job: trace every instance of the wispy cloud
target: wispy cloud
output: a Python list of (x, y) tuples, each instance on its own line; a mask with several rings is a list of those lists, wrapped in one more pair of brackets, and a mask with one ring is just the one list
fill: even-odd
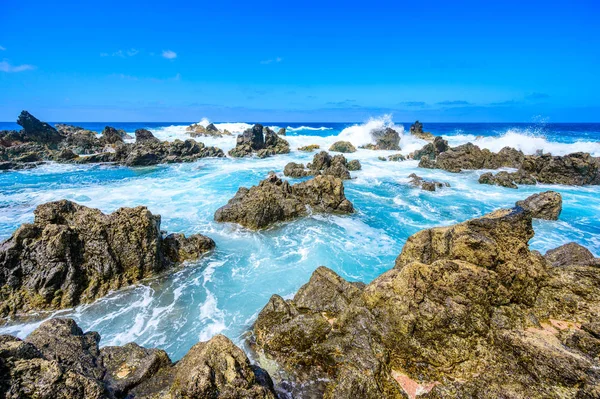
[(177, 58), (177, 53), (171, 50), (163, 50), (162, 55), (164, 58), (169, 59), (173, 59)]
[(545, 93), (534, 92), (525, 96), (525, 99), (528, 100), (541, 100), (550, 98), (550, 95)]
[(419, 101), (408, 101), (400, 103), (400, 105), (410, 107), (423, 107), (427, 105), (425, 102)]
[(7, 49), (5, 47), (1, 46), (0, 47), (0, 51), (4, 51)]
[(279, 63), (283, 61), (283, 59), (281, 57), (277, 57), (273, 59), (264, 60), (260, 62), (262, 64), (267, 65), (265, 64)]
[(471, 103), (467, 101), (461, 100), (451, 100), (449, 101), (443, 101), (435, 103), (438, 105), (449, 106), (467, 105), (470, 105)]
[(1, 72), (12, 73), (21, 72), (35, 69), (35, 66), (27, 64), (17, 65), (12, 65), (7, 61), (1, 61), (0, 64), (0, 70)]
[(125, 58), (128, 57), (132, 57), (140, 53), (139, 49), (132, 48), (128, 50), (118, 50), (112, 53), (103, 52), (99, 54), (102, 57), (106, 57), (110, 56), (117, 57)]
[(327, 102), (326, 105), (343, 106), (352, 106), (357, 101), (353, 99), (347, 99), (342, 101)]

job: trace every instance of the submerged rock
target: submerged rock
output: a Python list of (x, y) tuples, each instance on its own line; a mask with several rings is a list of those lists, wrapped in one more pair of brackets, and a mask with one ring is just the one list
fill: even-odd
[(228, 204), (218, 209), (215, 214), (215, 221), (220, 222), (233, 222), (254, 230), (266, 228), (276, 222), (289, 220), (306, 215), (310, 212), (348, 214), (354, 211), (352, 203), (346, 199), (342, 180), (328, 175), (321, 176), (293, 185), (280, 179), (274, 174), (270, 174), (268, 178), (262, 181), (256, 186), (249, 188), (241, 187), (233, 198), (229, 200)]
[(410, 131), (411, 135), (423, 140), (432, 142), (434, 140), (434, 136), (432, 133), (423, 131), (423, 125), (417, 120), (412, 126), (411, 124)]
[(229, 155), (233, 157), (244, 157), (256, 153), (258, 157), (263, 158), (277, 154), (286, 154), (290, 152), (289, 143), (285, 140), (281, 138), (272, 130), (259, 124), (255, 124), (253, 127), (246, 130), (242, 134), (237, 136), (236, 147), (229, 151)]
[(264, 370), (252, 365), (242, 350), (238, 348), (226, 337), (218, 335), (206, 342), (197, 343), (179, 362), (173, 364), (165, 352), (158, 349), (147, 349), (133, 343), (122, 346), (99, 347), (100, 335), (95, 332), (84, 333), (72, 319), (52, 319), (43, 323), (23, 341), (8, 335), (0, 335), (0, 369), (2, 376), (0, 387), (0, 396), (10, 398), (62, 398), (77, 399), (144, 398), (235, 398), (274, 399), (275, 395), (268, 375)]
[(339, 152), (344, 153), (351, 153), (356, 152), (356, 148), (348, 141), (339, 141), (334, 143), (330, 146), (329, 151)]
[(290, 177), (298, 178), (307, 176), (326, 175), (337, 177), (341, 179), (350, 179), (351, 177), (349, 172), (359, 170), (361, 169), (361, 163), (357, 160), (347, 161), (345, 157), (341, 154), (331, 157), (331, 155), (325, 151), (322, 151), (313, 157), (313, 161), (307, 165), (307, 169), (305, 169), (304, 165), (292, 162), (288, 163), (284, 169), (284, 175)]
[(34, 212), (36, 218), (32, 224), (24, 224), (7, 240), (0, 245), (0, 315), (4, 316), (20, 312), (66, 308), (93, 301), (111, 291), (159, 274), (171, 267), (176, 263), (195, 258), (215, 247), (214, 241), (205, 236), (195, 235), (186, 238), (182, 235), (163, 237), (160, 230), (160, 215), (153, 215), (146, 207), (122, 208), (107, 216), (97, 209), (87, 207), (65, 200), (39, 205)]
[(411, 178), (410, 184), (423, 190), (428, 191), (436, 191), (436, 189), (446, 187), (450, 187), (450, 183), (443, 183), (438, 181), (434, 181), (426, 180), (421, 177), (413, 173), (407, 177)]
[(547, 191), (542, 193), (532, 195), (524, 200), (516, 202), (516, 206), (522, 208), (531, 215), (532, 218), (551, 220), (557, 220), (562, 210), (562, 198), (559, 192)]
[(600, 324), (596, 322), (600, 306), (600, 275), (593, 266), (570, 263), (557, 268), (527, 245), (533, 234), (531, 214), (519, 207), (492, 212), (485, 216), (452, 226), (420, 231), (408, 239), (393, 268), (366, 285), (347, 282), (326, 267), (317, 269), (307, 284), (289, 301), (274, 294), (255, 322), (253, 349), (282, 366), (300, 395), (309, 381), (320, 389), (310, 397), (339, 398), (366, 398), (417, 397), (442, 398), (448, 397), (467, 398), (528, 397), (533, 398), (593, 397), (599, 383)]

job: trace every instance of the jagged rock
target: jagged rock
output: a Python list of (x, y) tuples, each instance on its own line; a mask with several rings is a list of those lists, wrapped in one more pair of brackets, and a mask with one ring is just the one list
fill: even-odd
[(153, 398), (184, 398), (275, 399), (272, 382), (265, 371), (251, 364), (245, 354), (226, 337), (218, 335), (206, 342), (197, 343), (178, 363), (173, 364), (165, 352), (157, 349), (147, 349), (132, 343), (127, 345), (99, 348), (100, 335), (95, 332), (84, 333), (72, 319), (52, 319), (43, 323), (24, 341), (8, 335), (0, 335), (0, 396), (8, 398), (66, 398), (70, 399)]
[(600, 259), (595, 258), (593, 254), (586, 248), (574, 242), (570, 242), (559, 247), (548, 251), (544, 257), (553, 267), (561, 267), (573, 265), (577, 265), (586, 266), (590, 265), (600, 266)]
[(137, 129), (135, 132), (135, 137), (136, 143), (153, 142), (160, 142), (160, 140), (155, 137), (151, 132), (145, 129)]
[(20, 133), (23, 142), (35, 142), (44, 144), (55, 145), (59, 143), (64, 137), (54, 128), (48, 124), (40, 121), (28, 112), (23, 110), (17, 119), (17, 123), (24, 128)]
[(422, 123), (421, 123), (417, 120), (410, 128), (410, 133), (414, 136), (418, 138), (423, 140), (432, 142), (434, 139), (434, 135), (429, 132), (424, 132)]
[(478, 181), (481, 184), (495, 185), (509, 188), (518, 189), (517, 184), (532, 185), (536, 185), (536, 180), (529, 175), (521, 171), (515, 172), (511, 172), (501, 171), (495, 175), (490, 172), (485, 173), (480, 176)]
[(65, 124), (57, 124), (56, 123), (55, 128), (58, 132), (64, 136), (68, 136), (84, 130), (86, 130), (84, 128), (77, 126)]
[(276, 222), (289, 220), (309, 214), (309, 206), (312, 212), (327, 213), (353, 213), (353, 206), (344, 195), (344, 187), (341, 179), (330, 176), (317, 176), (312, 179), (293, 185), (280, 179), (274, 174), (270, 174), (268, 178), (262, 181), (256, 186), (249, 188), (241, 187), (233, 198), (229, 200), (228, 204), (218, 209), (215, 213), (215, 221), (220, 222), (234, 222), (251, 229), (263, 229)]
[(351, 153), (356, 152), (356, 148), (350, 142), (346, 141), (339, 141), (334, 143), (330, 146), (329, 151), (339, 152), (344, 153)]
[(122, 143), (124, 142), (123, 135), (120, 131), (110, 126), (106, 126), (103, 131), (102, 133), (101, 142), (104, 144), (113, 144)]
[(359, 160), (354, 160), (348, 162), (344, 156), (340, 154), (332, 157), (326, 151), (322, 151), (313, 157), (313, 162), (307, 165), (308, 170), (304, 169), (304, 165), (291, 162), (286, 165), (284, 169), (284, 175), (290, 177), (300, 177), (322, 175), (328, 175), (340, 178), (341, 179), (350, 179), (351, 177), (349, 171), (354, 171), (362, 169)]
[(450, 187), (450, 183), (444, 183), (436, 181), (432, 181), (426, 180), (419, 176), (417, 176), (414, 172), (407, 177), (411, 178), (410, 184), (415, 187), (418, 187), (426, 191), (436, 191), (436, 189), (446, 187)]
[(418, 167), (443, 169), (450, 172), (457, 173), (462, 170), (485, 169), (495, 169), (503, 167), (519, 168), (525, 157), (523, 153), (510, 147), (505, 147), (498, 153), (493, 153), (486, 149), (481, 149), (472, 143), (468, 143), (460, 146), (451, 148), (439, 154), (434, 162), (431, 158), (422, 158)]
[(440, 154), (446, 151), (450, 148), (447, 141), (440, 136), (436, 136), (431, 143), (426, 144), (422, 149), (416, 151), (412, 154), (412, 158), (416, 160), (420, 160), (423, 158), (427, 158), (433, 161)]
[(63, 200), (38, 206), (34, 212), (35, 219), (33, 224), (24, 224), (7, 240), (0, 245), (0, 315), (5, 316), (12, 313), (65, 308), (92, 301), (114, 290), (162, 273), (174, 264), (200, 255), (214, 247), (214, 242), (205, 236), (192, 236), (187, 239), (179, 236), (163, 239), (160, 230), (160, 216), (151, 214), (146, 207), (122, 208), (107, 216), (98, 210)]
[(252, 128), (247, 129), (243, 134), (237, 136), (236, 147), (229, 151), (229, 155), (233, 157), (242, 157), (251, 155), (254, 151), (258, 157), (263, 158), (277, 154), (286, 154), (290, 152), (289, 143), (285, 140), (281, 138), (272, 130), (259, 124), (255, 124)]
[(278, 136), (286, 136), (286, 128), (283, 128), (283, 127), (279, 129), (277, 133)]
[(538, 156), (527, 156), (522, 165), (521, 171), (531, 175), (540, 183), (550, 184), (581, 185), (596, 185), (600, 184), (600, 164), (597, 158), (592, 157), (587, 153), (583, 153), (579, 152), (563, 156), (553, 156), (549, 154)]
[(299, 151), (307, 152), (311, 152), (315, 150), (320, 149), (320, 146), (316, 144), (312, 144), (310, 145), (309, 145), (301, 147), (298, 148)]
[(390, 397), (467, 398), (527, 397), (536, 398), (591, 397), (600, 383), (599, 358), (593, 356), (600, 347), (600, 324), (596, 321), (600, 306), (600, 275), (593, 266), (572, 264), (555, 268), (536, 251), (531, 251), (527, 245), (533, 234), (531, 214), (518, 207), (498, 211), (457, 225), (421, 231), (408, 239), (392, 270), (384, 273), (366, 286), (347, 282), (328, 269), (319, 268), (291, 301), (274, 295), (259, 315), (254, 326), (254, 349), (283, 367), (301, 397), (307, 381), (319, 381), (319, 390), (310, 397), (339, 398), (386, 398)]
[(78, 157), (79, 156), (72, 151), (72, 150), (66, 148), (61, 150), (54, 155), (54, 160), (61, 162), (65, 162), (70, 161)]
[(369, 144), (360, 148), (364, 148), (374, 150), (394, 150), (399, 151), (400, 149), (399, 142), (400, 144), (400, 136), (398, 132), (391, 128), (387, 127), (385, 128), (373, 129), (370, 133), (372, 137), (375, 141), (375, 144)]
[(210, 124), (206, 126), (206, 132), (209, 134), (217, 134), (221, 133), (219, 131), (213, 123), (210, 123)]
[(532, 218), (551, 220), (557, 220), (562, 210), (562, 198), (559, 192), (547, 191), (542, 193), (532, 195), (524, 200), (516, 202), (516, 206), (522, 208), (531, 215)]
[(64, 142), (63, 146), (77, 154), (94, 154), (102, 151), (104, 144), (96, 133), (88, 130), (78, 130), (68, 135)]

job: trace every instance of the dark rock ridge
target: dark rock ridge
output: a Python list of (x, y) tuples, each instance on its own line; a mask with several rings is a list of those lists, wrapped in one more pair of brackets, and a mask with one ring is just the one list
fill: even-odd
[(306, 169), (303, 164), (291, 162), (286, 165), (284, 169), (284, 175), (289, 177), (298, 178), (309, 176), (324, 175), (329, 175), (343, 179), (350, 179), (351, 177), (349, 172), (359, 170), (361, 169), (361, 163), (357, 160), (347, 161), (343, 155), (339, 154), (332, 157), (327, 151), (322, 151), (313, 157), (313, 162), (308, 164)]
[(214, 217), (217, 222), (228, 222), (237, 223), (247, 228), (256, 230), (268, 227), (274, 223), (294, 219), (306, 215), (310, 212), (350, 214), (354, 211), (352, 203), (344, 196), (344, 186), (341, 179), (328, 175), (320, 175), (306, 181), (292, 185), (272, 173), (258, 185), (250, 188), (241, 187), (232, 199), (224, 206), (217, 210)]
[(399, 143), (400, 143), (400, 136), (398, 132), (391, 128), (387, 127), (372, 130), (370, 133), (372, 137), (376, 144), (369, 144), (359, 147), (361, 148), (373, 150), (393, 150), (397, 151), (401, 150)]
[(97, 209), (90, 208), (65, 200), (39, 205), (34, 212), (35, 218), (33, 224), (24, 224), (14, 232), (12, 236), (0, 245), (0, 316), (37, 310), (50, 310), (70, 307), (93, 301), (109, 292), (163, 272), (177, 263), (198, 257), (216, 246), (212, 239), (198, 234), (187, 238), (181, 234), (174, 234), (164, 237), (160, 229), (160, 215), (153, 215), (146, 207), (122, 208), (107, 216)]
[(247, 129), (243, 134), (237, 136), (236, 147), (229, 151), (229, 155), (233, 157), (244, 157), (256, 153), (257, 157), (263, 158), (277, 154), (286, 154), (290, 152), (289, 143), (285, 140), (279, 137), (273, 130), (268, 127), (264, 127), (260, 124), (256, 124), (251, 128)]
[(345, 153), (351, 153), (356, 152), (356, 149), (353, 144), (348, 141), (337, 141), (330, 146), (329, 151)]
[(136, 130), (136, 143), (124, 142), (133, 138), (124, 131), (108, 126), (104, 129), (102, 135), (76, 126), (58, 124), (58, 130), (30, 115), (27, 111), (22, 111), (18, 121), (23, 127), (22, 132), (10, 131), (0, 132), (0, 170), (21, 169), (32, 168), (46, 161), (54, 161), (64, 163), (92, 163), (107, 162), (133, 166), (143, 166), (176, 162), (191, 162), (204, 157), (224, 157), (224, 153), (218, 148), (206, 146), (193, 140), (166, 142), (161, 142), (147, 130), (143, 129)]
[(450, 148), (447, 141), (440, 136), (436, 136), (431, 143), (426, 144), (422, 149), (418, 150), (408, 156), (408, 157), (416, 160), (420, 160), (423, 158), (427, 158), (430, 160), (434, 160), (442, 153), (446, 151)]
[(111, 399), (120, 398), (231, 398), (275, 399), (272, 382), (265, 371), (251, 364), (245, 353), (223, 335), (218, 335), (205, 342), (195, 344), (179, 362), (173, 363), (164, 350), (143, 348), (134, 343), (118, 346), (99, 347), (100, 335), (95, 332), (83, 332), (72, 319), (52, 319), (43, 323), (24, 340), (8, 335), (0, 335), (0, 397), (17, 398)]
[(187, 127), (186, 130), (191, 137), (215, 137), (232, 136), (231, 132), (225, 129), (221, 132), (212, 122), (205, 127), (198, 123), (197, 124), (193, 124)]
[(446, 187), (450, 187), (450, 183), (443, 183), (438, 181), (426, 180), (421, 177), (413, 173), (408, 177), (412, 180), (409, 182), (412, 186), (421, 188), (422, 190), (429, 191), (435, 191), (440, 188)]
[(432, 133), (423, 131), (423, 125), (417, 120), (410, 128), (410, 133), (414, 136), (423, 140), (430, 141), (430, 142), (434, 140), (434, 136)]
[(502, 171), (495, 174), (488, 172), (481, 175), (478, 180), (480, 184), (495, 185), (514, 189), (518, 189), (517, 184), (534, 185), (536, 184), (536, 180), (528, 174), (521, 171), (513, 172)]
[(502, 167), (517, 168), (521, 167), (525, 157), (522, 152), (509, 147), (504, 147), (499, 153), (494, 153), (486, 149), (481, 149), (472, 143), (468, 143), (457, 147), (447, 148), (436, 156), (435, 160), (429, 157), (422, 157), (418, 167), (442, 169), (451, 172), (457, 173), (463, 170), (488, 169), (497, 169)]
[(557, 220), (562, 210), (562, 198), (559, 192), (552, 191), (548, 191), (538, 194), (534, 194), (522, 201), (517, 201), (515, 205), (522, 208), (531, 215), (532, 218), (551, 220)]
[(309, 397), (343, 398), (596, 398), (600, 388), (600, 323), (596, 320), (600, 310), (600, 274), (587, 253), (565, 249), (542, 256), (527, 246), (534, 234), (530, 213), (517, 207), (498, 211), (453, 226), (423, 230), (408, 239), (392, 270), (385, 272), (368, 285), (348, 282), (326, 267), (320, 267), (290, 301), (274, 294), (260, 313), (254, 326), (254, 348), (260, 355), (278, 362), (301, 395), (307, 385), (316, 390)]

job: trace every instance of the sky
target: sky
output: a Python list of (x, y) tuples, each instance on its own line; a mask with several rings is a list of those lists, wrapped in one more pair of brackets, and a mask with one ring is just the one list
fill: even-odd
[(460, 1), (433, 0), (411, 1), (226, 1), (105, 1), (97, 2), (0, 0), (0, 121), (14, 121), (23, 108), (46, 121), (197, 121), (205, 117), (215, 121), (355, 122), (390, 112), (396, 121), (459, 122), (600, 122), (600, 1)]

